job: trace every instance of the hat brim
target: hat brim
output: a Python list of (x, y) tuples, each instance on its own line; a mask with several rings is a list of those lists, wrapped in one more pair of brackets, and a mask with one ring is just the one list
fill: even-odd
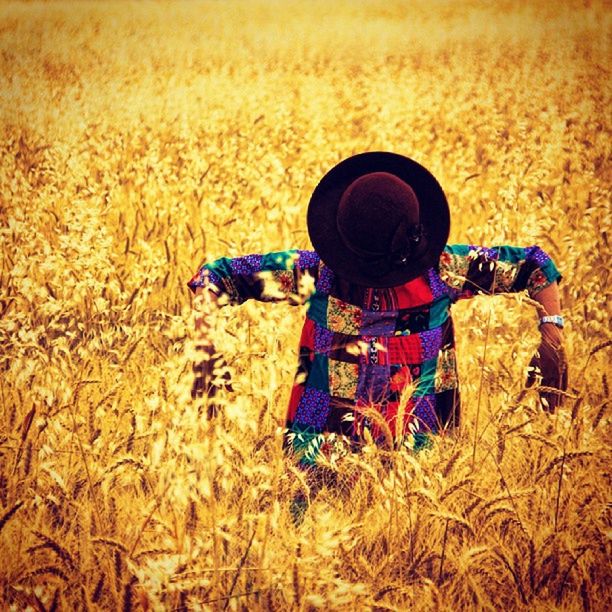
[[(355, 155), (339, 163), (323, 177), (313, 192), (308, 206), (307, 221), (309, 235), (314, 248), (325, 264), (338, 276), (348, 281), (359, 285), (384, 288), (401, 285), (419, 276), (436, 264), (447, 242), (450, 229), (450, 213), (446, 197), (436, 178), (425, 168), (410, 158), (392, 152), (368, 152)], [(342, 194), (351, 183), (361, 176), (373, 172), (387, 172), (395, 175), (411, 186), (417, 196), (420, 206), (420, 222), (424, 225), (428, 240), (428, 249), (417, 259), (400, 268), (396, 268), (381, 276), (372, 277), (360, 272), (360, 259), (345, 246), (339, 234), (336, 221), (338, 208)]]

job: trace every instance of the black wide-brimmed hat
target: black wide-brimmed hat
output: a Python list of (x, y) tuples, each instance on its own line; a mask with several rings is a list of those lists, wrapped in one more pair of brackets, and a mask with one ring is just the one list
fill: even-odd
[(347, 158), (331, 169), (318, 184), (311, 197), (307, 217), (308, 230), (313, 247), (326, 265), (338, 276), (352, 283), (373, 287), (390, 287), (403, 284), (419, 276), (436, 264), (448, 238), (450, 226), (450, 216), (448, 204), (441, 186), (428, 170), (410, 158), (390, 152), (367, 152)]

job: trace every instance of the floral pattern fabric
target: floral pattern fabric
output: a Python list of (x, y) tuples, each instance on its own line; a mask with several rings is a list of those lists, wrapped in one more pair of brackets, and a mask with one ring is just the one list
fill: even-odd
[(336, 277), (314, 251), (294, 250), (233, 258), (222, 258), (202, 266), (187, 285), (193, 290), (207, 285), (215, 294), (227, 296), (227, 303), (237, 305), (249, 299), (309, 304), (301, 336), (299, 362), (286, 418), (286, 448), (297, 455), (302, 466), (315, 465), (324, 449), (359, 448), (368, 438), (380, 444), (388, 444), (390, 431), (395, 446), (423, 447), (428, 436), (456, 426), (459, 422), (460, 404), (453, 326), (450, 311), (453, 303), (476, 295), (526, 291), (532, 296), (561, 277), (551, 258), (539, 246), (519, 247), (502, 246), (490, 248), (471, 245), (446, 245), (437, 266), (401, 286), (379, 289), (357, 286)]

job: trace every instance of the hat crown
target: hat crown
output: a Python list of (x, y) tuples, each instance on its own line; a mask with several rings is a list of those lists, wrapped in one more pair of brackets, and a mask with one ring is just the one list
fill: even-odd
[(315, 250), (337, 279), (368, 287), (391, 287), (401, 285), (419, 276), (436, 264), (448, 238), (450, 219), (448, 204), (443, 190), (431, 172), (414, 160), (396, 153), (381, 151), (371, 151), (357, 154), (345, 159), (330, 169), (318, 183), (310, 198), (307, 220), (309, 235)]
[(336, 222), (339, 234), (347, 247), (357, 253), (368, 252), (374, 254), (389, 253), (398, 246), (394, 243), (398, 236), (398, 228), (413, 226), (419, 224), (419, 201), (412, 187), (395, 175), (385, 172), (373, 172), (362, 175), (351, 183), (343, 193), (339, 203)]

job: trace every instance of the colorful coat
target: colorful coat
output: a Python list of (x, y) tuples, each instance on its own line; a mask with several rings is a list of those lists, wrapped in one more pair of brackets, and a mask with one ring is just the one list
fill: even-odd
[(463, 245), (447, 245), (440, 258), (438, 266), (406, 284), (386, 289), (376, 289), (350, 284), (335, 276), (314, 251), (295, 250), (233, 258), (222, 258), (203, 266), (187, 285), (193, 290), (204, 285), (207, 276), (210, 289), (219, 296), (225, 295), (229, 304), (239, 304), (249, 299), (268, 301), (285, 300), (296, 305), (309, 301), (301, 336), (298, 369), (291, 395), (286, 421), (286, 447), (296, 452), (302, 465), (314, 464), (323, 452), (325, 457), (337, 457), (369, 441), (393, 447), (402, 445), (415, 449), (426, 443), (429, 435), (458, 425), (460, 408), (454, 334), (450, 310), (454, 302), (476, 295), (526, 291), (532, 296), (561, 277), (551, 258), (536, 245), (525, 248), (503, 246), (491, 248)]

